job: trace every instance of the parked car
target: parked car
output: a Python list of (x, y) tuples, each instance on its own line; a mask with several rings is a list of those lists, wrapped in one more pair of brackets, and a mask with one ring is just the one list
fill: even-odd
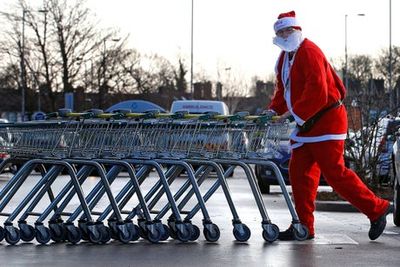
[(394, 139), (395, 139), (391, 152), (392, 168), (391, 168), (393, 176), (391, 178), (391, 183), (393, 186), (394, 193), (393, 196), (393, 221), (396, 226), (400, 226), (400, 130), (398, 127), (397, 130), (394, 134)]
[[(280, 171), (282, 175), (286, 185), (290, 185), (289, 174), (289, 163), (291, 155), (290, 148), (290, 141), (289, 137), (291, 132), (295, 128), (296, 124), (292, 122), (289, 127), (287, 132), (281, 136), (280, 144), (278, 148), (275, 152), (273, 157), (268, 160), (276, 164)], [(261, 193), (266, 194), (270, 194), (270, 185), (279, 185), (276, 175), (273, 169), (269, 166), (255, 164), (255, 172), (257, 180)], [(321, 176), (320, 183), (322, 185), (326, 185), (325, 180)]]
[(377, 172), (379, 176), (381, 183), (387, 183), (391, 181), (393, 177), (390, 177), (392, 174), (391, 170), (393, 169), (392, 157), (393, 151), (393, 146), (396, 139), (396, 133), (400, 126), (400, 118), (388, 118), (383, 121), (380, 132), (378, 147), (378, 157)]
[(137, 113), (141, 113), (152, 110), (157, 110), (163, 113), (167, 112), (166, 111), (165, 109), (154, 103), (148, 101), (142, 100), (126, 100), (128, 101), (123, 101), (116, 104), (106, 109), (106, 112), (112, 112), (116, 110), (129, 110), (130, 112)]
[[(16, 173), (19, 168), (20, 167), (18, 163), (14, 162), (8, 164), (1, 170), (0, 171), (5, 172), (7, 172)], [(11, 147), (12, 145), (12, 144), (2, 137), (0, 135), (0, 146), (6, 148)], [(0, 163), (4, 161), (5, 160), (10, 158), (10, 154), (9, 154), (5, 151), (1, 152), (0, 153)]]
[[(288, 171), (289, 167), (290, 153), (290, 143), (289, 138), (290, 134), (295, 127), (295, 123), (291, 123), (289, 129), (285, 134), (281, 136), (280, 144), (273, 157), (268, 159), (277, 165), (283, 177), (286, 184), (290, 184)], [(279, 184), (274, 171), (270, 166), (255, 164), (255, 172), (259, 187), (262, 193), (266, 194), (270, 194), (270, 186)]]

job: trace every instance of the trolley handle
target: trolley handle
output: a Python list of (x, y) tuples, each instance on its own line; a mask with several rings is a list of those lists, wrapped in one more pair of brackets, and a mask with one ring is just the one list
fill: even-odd
[(59, 113), (57, 112), (49, 112), (51, 113), (47, 113), (45, 116), (45, 118), (46, 120), (59, 117)]
[(97, 118), (104, 119), (108, 120), (106, 119), (114, 119), (116, 120), (126, 118), (126, 114), (120, 113), (102, 113), (104, 114), (100, 114), (95, 117)]

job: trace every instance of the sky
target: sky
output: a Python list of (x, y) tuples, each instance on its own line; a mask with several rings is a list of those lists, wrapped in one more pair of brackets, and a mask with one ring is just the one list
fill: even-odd
[[(344, 59), (345, 49), (345, 17), (347, 13), (347, 41), (348, 55), (365, 54), (375, 57), (384, 49), (389, 49), (389, 0), (211, 0), (193, 0), (193, 64), (195, 73), (203, 73), (214, 79), (223, 80), (232, 75), (248, 78), (256, 75), (262, 79), (267, 79), (274, 71), (275, 62), (280, 50), (272, 44), (273, 33), (273, 24), (280, 13), (294, 10), (303, 30), (303, 35), (318, 44), (332, 63)], [(179, 57), (184, 58), (187, 66), (190, 67), (191, 42), (191, 8), (192, 0), (87, 0), (87, 5), (96, 15), (100, 27), (119, 29), (122, 38), (129, 33), (129, 46), (143, 53), (156, 53), (168, 59), (177, 66)], [(392, 45), (400, 46), (400, 16), (396, 15), (400, 12), (400, 0), (392, 0)], [(0, 10), (7, 4), (16, 0), (1, 0)], [(32, 3), (41, 3), (41, 0), (26, 0)], [(356, 16), (361, 13), (366, 16)]]

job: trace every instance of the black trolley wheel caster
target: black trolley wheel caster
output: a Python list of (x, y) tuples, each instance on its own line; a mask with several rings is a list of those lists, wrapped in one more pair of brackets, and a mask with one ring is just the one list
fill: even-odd
[(163, 241), (167, 240), (170, 236), (170, 230), (168, 226), (169, 225), (163, 224), (162, 225), (162, 230), (160, 226), (159, 230), (161, 233), (160, 240)]
[(235, 225), (233, 229), (233, 234), (236, 240), (240, 242), (245, 242), (250, 238), (251, 234), (251, 232), (248, 226), (244, 224), (237, 224), (239, 225)]
[(82, 234), (80, 228), (79, 228), (75, 226), (71, 227), (67, 227), (67, 232), (66, 237), (67, 235), (67, 239), (70, 243), (75, 244), (79, 242), (82, 238)]
[(200, 232), (201, 232), (199, 227), (197, 225), (193, 225), (192, 223), (191, 235), (189, 239), (190, 241), (194, 241), (198, 239), (200, 236)]
[[(148, 224), (150, 225), (146, 225), (147, 231), (146, 235), (148, 240), (153, 243), (158, 243), (161, 239), (162, 233), (161, 233), (159, 228), (154, 226), (154, 224)], [(151, 231), (151, 227), (154, 227), (153, 231)]]
[(297, 229), (296, 227), (292, 227), (294, 228), (294, 236), (296, 240), (300, 241), (304, 241), (308, 238), (309, 234), (309, 230), (308, 229), (305, 225), (301, 224), (300, 223), (298, 227), (301, 229)]
[(203, 232), (205, 239), (210, 242), (215, 242), (219, 239), (220, 235), (220, 231), (218, 226), (216, 224), (212, 223), (207, 226), (204, 227)]
[(34, 232), (36, 231), (34, 227), (25, 223), (21, 223), (20, 225), (19, 223), (20, 234), (21, 240), (25, 241), (23, 242), (28, 242), (32, 241), (35, 237), (36, 233)]
[(186, 242), (189, 241), (192, 235), (192, 227), (191, 223), (182, 223), (181, 225), (177, 225), (176, 230), (177, 239), (182, 242)]
[(125, 244), (130, 243), (128, 242), (132, 241), (133, 236), (133, 232), (132, 232), (131, 228), (126, 225), (124, 225), (125, 229), (125, 231), (119, 228), (118, 229), (118, 240)]
[(51, 239), (51, 233), (48, 227), (43, 227), (42, 231), (36, 231), (36, 239), (38, 243), (43, 244), (47, 244)]
[(66, 229), (65, 229), (63, 224), (61, 223), (49, 223), (48, 226), (49, 227), (51, 240), (52, 240), (57, 243), (59, 243), (65, 241), (67, 237), (66, 236)]
[(262, 233), (264, 240), (271, 243), (278, 239), (279, 234), (279, 230), (278, 226), (274, 224), (270, 224), (267, 231), (265, 228)]
[(17, 244), (20, 240), (20, 230), (15, 227), (13, 227), (13, 231), (9, 231), (6, 227), (5, 232), (5, 239), (8, 244), (13, 245)]
[(5, 231), (3, 227), (0, 226), (0, 242), (4, 239), (5, 235)]
[(104, 244), (108, 243), (111, 239), (111, 229), (103, 224), (100, 224), (96, 225), (96, 227), (98, 232), (99, 232), (101, 237), (99, 242), (102, 244)]
[(140, 238), (139, 231), (140, 231), (139, 226), (135, 225), (132, 221), (127, 221), (129, 222), (125, 222), (126, 225), (131, 234), (131, 241), (135, 241), (139, 239)]

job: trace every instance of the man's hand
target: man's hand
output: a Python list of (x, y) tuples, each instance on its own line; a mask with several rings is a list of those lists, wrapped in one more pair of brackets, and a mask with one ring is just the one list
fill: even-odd
[(264, 116), (270, 117), (272, 118), (273, 116), (277, 116), (277, 113), (274, 111), (270, 109), (266, 110), (262, 111), (263, 112), (259, 115)]
[(289, 111), (285, 112), (284, 114), (280, 115), (278, 119), (276, 121), (280, 122), (284, 122), (288, 120), (289, 121), (293, 121), (293, 117)]

